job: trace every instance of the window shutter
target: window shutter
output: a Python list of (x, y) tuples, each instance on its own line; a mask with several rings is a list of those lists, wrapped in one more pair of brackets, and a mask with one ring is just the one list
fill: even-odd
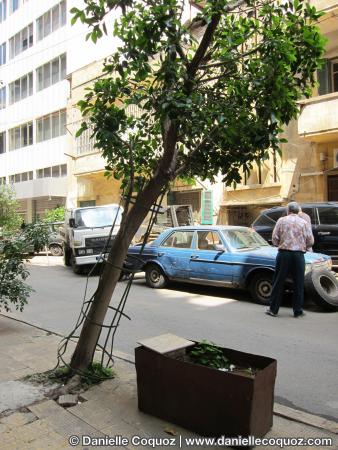
[(332, 68), (331, 63), (329, 60), (325, 60), (323, 67), (319, 70), (317, 72), (317, 77), (319, 85), (318, 88), (318, 94), (321, 95), (331, 93), (332, 89)]
[(205, 190), (207, 191), (202, 191), (202, 209), (201, 220), (201, 224), (206, 225), (212, 225), (213, 223), (213, 192), (210, 190)]

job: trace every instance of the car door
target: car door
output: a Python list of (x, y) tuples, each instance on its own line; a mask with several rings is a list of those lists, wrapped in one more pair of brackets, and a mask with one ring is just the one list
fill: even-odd
[(319, 222), (316, 228), (315, 233), (315, 243), (314, 250), (318, 252), (326, 254), (332, 257), (332, 258), (337, 264), (338, 256), (338, 206), (326, 206), (324, 207), (318, 207), (318, 218)]
[(233, 277), (233, 267), (231, 263), (231, 255), (225, 245), (219, 232), (214, 230), (202, 230), (196, 232), (194, 243), (194, 249), (191, 255), (190, 262), (190, 280), (194, 281), (202, 281), (207, 283), (225, 285), (231, 285)]
[(190, 268), (190, 259), (192, 251), (191, 247), (195, 230), (175, 230), (162, 242), (158, 248), (158, 260), (164, 269), (166, 274), (171, 278), (184, 279), (189, 278)]

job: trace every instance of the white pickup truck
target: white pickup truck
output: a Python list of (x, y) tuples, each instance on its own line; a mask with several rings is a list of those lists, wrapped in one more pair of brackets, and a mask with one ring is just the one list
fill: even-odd
[[(81, 273), (84, 266), (93, 265), (104, 258), (103, 252), (108, 253), (114, 239), (119, 229), (123, 209), (117, 204), (109, 204), (111, 205), (82, 207), (67, 210), (65, 216), (65, 221), (64, 225), (60, 227), (60, 234), (63, 241), (63, 252), (65, 265), (72, 266), (74, 273)], [(112, 231), (111, 238), (107, 246), (106, 245), (113, 223), (115, 228)]]

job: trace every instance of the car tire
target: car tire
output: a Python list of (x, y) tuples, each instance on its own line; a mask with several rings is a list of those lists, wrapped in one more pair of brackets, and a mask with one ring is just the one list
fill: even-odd
[(167, 278), (160, 267), (158, 265), (154, 264), (149, 264), (145, 269), (145, 273), (146, 283), (149, 287), (154, 288), (164, 288), (167, 284), (168, 281)]
[(272, 286), (273, 272), (263, 271), (265, 272), (259, 272), (253, 275), (249, 283), (249, 290), (252, 297), (255, 302), (263, 305), (268, 306), (270, 298)]
[(305, 278), (305, 289), (306, 295), (310, 297), (313, 301), (316, 304), (322, 308), (327, 311), (336, 311), (338, 308), (338, 281), (335, 275), (331, 272), (325, 269), (320, 269), (311, 271)]
[(62, 256), (63, 254), (63, 250), (61, 246), (60, 245), (52, 244), (54, 245), (50, 245), (49, 249), (50, 253), (54, 256)]
[(75, 274), (82, 274), (83, 268), (81, 265), (77, 265), (75, 262), (75, 257), (72, 253), (71, 260), (71, 266), (74, 273)]
[(71, 266), (71, 252), (70, 248), (66, 245), (64, 243), (63, 248), (63, 258), (65, 266)]

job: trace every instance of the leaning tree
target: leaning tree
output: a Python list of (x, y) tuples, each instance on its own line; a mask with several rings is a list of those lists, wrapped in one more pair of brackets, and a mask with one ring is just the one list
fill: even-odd
[[(240, 180), (241, 171), (249, 171), (253, 162), (267, 158), (269, 151), (278, 149), (282, 127), (298, 115), (297, 101), (304, 96), (308, 98), (315, 83), (315, 71), (319, 68), (325, 42), (315, 24), (320, 14), (304, 0), (292, 0), (283, 2), (267, 0), (207, 0), (190, 2), (200, 7), (194, 18), (184, 23), (184, 9), (189, 2), (185, 0), (99, 0), (86, 0), (84, 10), (73, 8), (73, 23), (78, 19), (91, 27), (88, 35), (95, 43), (106, 31), (107, 13), (115, 10), (114, 37), (120, 42), (116, 52), (105, 61), (103, 73), (79, 104), (86, 121), (81, 125), (80, 134), (90, 123), (96, 143), (107, 163), (107, 170), (123, 181), (126, 202), (121, 226), (111, 249), (71, 361), (72, 370), (82, 370), (91, 364), (106, 313), (131, 241), (151, 207), (166, 188), (176, 177), (198, 177), (211, 180), (222, 173), (224, 183), (229, 184)], [(130, 202), (131, 193), (138, 191), (136, 201)], [(140, 112), (132, 116), (127, 112), (133, 108)], [(140, 175), (144, 182), (135, 189)]]

